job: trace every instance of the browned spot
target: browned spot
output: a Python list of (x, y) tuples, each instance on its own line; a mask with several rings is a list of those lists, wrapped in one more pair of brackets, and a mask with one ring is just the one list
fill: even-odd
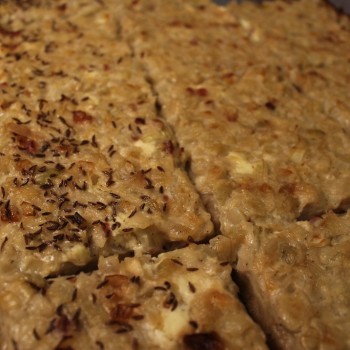
[(260, 120), (256, 123), (255, 127), (258, 128), (267, 128), (272, 126), (271, 122), (268, 120), (262, 119), (264, 120)]
[(238, 113), (236, 112), (232, 112), (234, 113), (227, 113), (225, 116), (227, 120), (227, 121), (232, 122), (236, 122), (238, 118)]
[(261, 192), (265, 193), (270, 192), (272, 191), (272, 187), (266, 183), (264, 183), (260, 185), (259, 188)]
[(216, 332), (208, 332), (210, 333), (205, 333), (189, 334), (184, 336), (183, 341), (186, 349), (191, 350), (224, 350), (225, 347), (223, 342), (219, 336)]
[(66, 4), (62, 4), (58, 6), (57, 5), (57, 10), (61, 11), (65, 11), (67, 9), (67, 5)]
[(293, 171), (289, 169), (285, 168), (279, 168), (278, 171), (280, 175), (285, 177), (289, 176), (293, 174)]
[(91, 122), (93, 119), (93, 117), (89, 114), (83, 111), (73, 111), (73, 121), (76, 123), (80, 123)]
[(138, 110), (138, 106), (134, 103), (130, 103), (129, 105), (128, 103), (128, 106), (132, 111), (136, 112)]
[(212, 123), (210, 126), (211, 129), (217, 129), (221, 126), (217, 123)]
[(163, 143), (164, 147), (164, 149), (167, 153), (172, 154), (173, 154), (174, 150), (175, 149), (173, 144), (171, 140), (169, 140)]
[(195, 88), (189, 87), (185, 90), (188, 92), (188, 93), (194, 96), (204, 97), (208, 96), (208, 92), (207, 89), (203, 88), (193, 89)]
[(37, 149), (38, 149), (37, 143), (33, 140), (25, 136), (18, 136), (17, 140), (20, 148), (22, 150), (24, 150), (33, 155), (37, 153)]
[(58, 318), (55, 325), (57, 330), (62, 331), (60, 332), (66, 333), (70, 330), (71, 326), (71, 322), (68, 317), (64, 314), (59, 318)]
[(105, 222), (100, 222), (100, 225), (107, 239), (108, 238), (111, 236), (112, 232), (109, 224)]
[(8, 50), (11, 51), (13, 51), (17, 49), (20, 45), (20, 43), (16, 44), (3, 44), (3, 47)]
[(20, 220), (20, 215), (19, 211), (15, 206), (10, 204), (9, 201), (0, 209), (0, 217), (2, 222), (10, 223), (15, 222), (19, 222)]
[(275, 110), (277, 106), (278, 101), (276, 100), (278, 99), (272, 98), (266, 102), (265, 105), (266, 108), (271, 110)]
[(285, 193), (293, 195), (295, 193), (296, 189), (296, 185), (291, 183), (284, 185), (280, 188), (279, 192), (281, 193)]
[(230, 72), (231, 73), (227, 73), (222, 76), (223, 79), (230, 79), (234, 77), (234, 73)]
[(73, 150), (72, 146), (64, 144), (62, 144), (57, 147), (57, 151), (61, 153), (66, 153), (67, 155)]
[[(111, 321), (117, 321), (117, 317), (122, 318), (122, 315), (127, 316), (128, 312), (127, 307), (122, 306), (125, 304), (133, 307), (136, 305), (132, 304), (128, 305), (127, 301), (128, 297), (134, 293), (134, 289), (138, 286), (130, 282), (130, 278), (124, 275), (115, 274), (106, 276), (102, 282), (96, 288), (103, 294), (102, 298), (105, 300), (105, 305), (109, 311), (111, 317)], [(119, 321), (123, 321), (120, 318)]]
[(15, 101), (4, 101), (0, 106), (3, 110), (5, 110), (9, 108), (14, 102)]
[(21, 35), (21, 31), (12, 31), (2, 27), (0, 27), (0, 34), (5, 36), (14, 37)]
[(21, 206), (22, 214), (25, 216), (35, 216), (36, 214), (36, 212), (30, 202), (23, 201), (20, 206)]
[(146, 123), (145, 119), (141, 117), (137, 117), (136, 119), (135, 117), (135, 122), (136, 124), (145, 125)]
[(116, 289), (125, 287), (129, 285), (129, 277), (123, 275), (115, 274), (116, 275), (112, 275), (106, 276), (106, 280), (108, 281), (108, 285)]
[(164, 122), (160, 119), (156, 118), (158, 119), (154, 118), (156, 119), (152, 119), (152, 122), (154, 122), (154, 124), (162, 130), (166, 129), (165, 128)]
[(171, 22), (170, 21), (169, 26), (178, 27), (183, 27), (188, 29), (192, 29), (193, 27), (193, 25), (188, 23), (183, 22), (176, 20)]
[(119, 304), (111, 310), (110, 314), (111, 320), (116, 321), (126, 321), (133, 315), (133, 311), (134, 307), (132, 305), (124, 304)]

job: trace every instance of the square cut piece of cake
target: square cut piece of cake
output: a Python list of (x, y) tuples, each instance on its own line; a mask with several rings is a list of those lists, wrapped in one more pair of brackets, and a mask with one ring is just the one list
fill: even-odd
[(0, 307), (1, 316), (0, 327), (2, 345), (6, 348), (31, 349), (65, 348), (76, 349), (181, 349), (193, 350), (209, 348), (217, 350), (230, 349), (266, 349), (263, 333), (251, 320), (236, 296), (237, 290), (230, 277), (231, 268), (226, 264), (220, 264), (215, 255), (206, 245), (191, 245), (186, 248), (161, 254), (156, 259), (149, 256), (129, 258), (119, 262), (117, 257), (101, 258), (98, 270), (91, 273), (81, 273), (75, 276), (47, 279), (21, 274), (1, 276)]
[[(339, 105), (346, 102), (347, 63), (340, 56), (340, 51), (346, 51), (346, 45), (350, 40), (349, 32), (339, 34), (341, 44), (333, 53), (330, 49), (318, 59), (325, 59), (325, 65), (317, 64), (317, 40), (312, 38), (316, 35), (324, 35), (324, 31), (316, 27), (315, 34), (307, 32), (313, 61), (306, 60), (303, 49), (293, 50), (295, 39), (287, 41), (289, 33), (285, 31), (286, 40), (276, 40), (270, 45), (269, 37), (262, 33), (258, 40), (251, 40), (249, 27), (259, 32), (259, 26), (247, 25), (245, 5), (235, 7), (233, 12), (223, 9), (213, 9), (214, 5), (200, 5), (192, 1), (181, 7), (181, 2), (165, 3), (157, 0), (150, 2), (126, 3), (122, 20), (124, 31), (155, 87), (165, 117), (175, 129), (178, 140), (191, 155), (193, 179), (209, 206), (213, 207), (216, 219), (231, 197), (237, 197), (250, 186), (255, 196), (255, 188), (261, 187), (271, 193), (275, 201), (263, 200), (266, 205), (259, 214), (253, 209), (244, 214), (249, 218), (258, 221), (271, 212), (274, 217), (286, 220), (310, 218), (329, 209), (343, 210), (348, 208), (350, 195), (348, 184), (350, 180), (349, 155), (349, 134), (346, 128), (346, 114), (338, 118), (329, 115), (328, 105), (338, 103), (336, 96), (330, 94), (329, 103), (321, 96), (315, 98), (316, 90), (326, 94), (329, 89), (339, 91)], [(340, 30), (340, 25), (333, 24), (333, 16), (328, 16), (326, 27)], [(323, 9), (316, 1), (308, 6), (321, 13)], [(289, 18), (288, 5), (283, 5), (285, 20)], [(264, 6), (255, 15), (265, 19)], [(295, 15), (290, 17), (296, 24), (303, 19)], [(279, 44), (282, 52), (278, 55), (274, 53)], [(334, 74), (343, 78), (334, 83)], [(340, 67), (344, 67), (344, 74), (340, 74)], [(214, 20), (217, 15), (222, 21)], [(279, 204), (285, 203), (286, 210)]]
[(253, 314), (260, 322), (279, 347), (285, 349), (347, 349), (350, 344), (349, 328), (350, 324), (350, 282), (350, 212), (340, 216), (331, 212), (321, 217), (316, 217), (312, 220), (295, 223), (280, 223), (252, 229), (249, 235), (249, 241), (239, 253), (237, 269), (242, 281), (244, 292)]
[[(118, 41), (117, 34), (111, 36), (114, 20), (103, 5), (83, 1), (78, 5), (54, 6), (46, 2), (21, 7), (10, 4), (1, 4), (1, 36), (6, 44), (2, 46), (0, 76), (1, 100), (0, 179), (1, 195), (0, 210), (0, 270), (5, 272), (12, 268), (45, 276), (73, 272), (96, 263), (99, 255), (119, 254), (124, 255), (146, 252), (156, 254), (165, 249), (191, 241), (201, 241), (212, 233), (211, 217), (204, 209), (197, 194), (182, 167), (184, 156), (166, 122), (157, 116), (154, 97), (141, 68), (134, 62), (128, 44)], [(74, 6), (78, 6), (79, 12), (74, 12)]]

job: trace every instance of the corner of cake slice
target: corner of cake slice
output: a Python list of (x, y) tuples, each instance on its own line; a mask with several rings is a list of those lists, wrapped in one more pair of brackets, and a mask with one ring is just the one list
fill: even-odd
[(125, 259), (121, 262), (115, 257), (101, 258), (98, 270), (73, 276), (46, 279), (18, 273), (1, 277), (2, 288), (0, 292), (0, 335), (3, 347), (23, 349), (83, 349), (181, 349), (194, 350), (207, 348), (216, 350), (231, 349), (266, 349), (264, 335), (251, 319), (237, 297), (237, 289), (230, 277), (231, 269), (228, 264), (219, 263), (214, 253), (208, 246), (192, 244), (188, 247), (161, 254), (155, 259), (147, 255)]

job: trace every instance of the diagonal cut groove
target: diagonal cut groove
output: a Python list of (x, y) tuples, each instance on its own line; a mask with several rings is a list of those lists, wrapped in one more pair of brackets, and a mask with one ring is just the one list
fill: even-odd
[[(232, 266), (231, 278), (238, 288), (238, 292), (236, 296), (245, 309), (247, 313), (251, 318), (262, 330), (265, 334), (267, 341), (267, 346), (272, 349), (278, 349), (276, 345), (273, 341), (266, 328), (264, 328), (260, 321), (253, 314), (249, 304), (249, 300), (243, 296), (248, 290), (243, 282), (243, 280), (239, 275), (237, 270)], [(211, 236), (204, 240), (196, 243), (199, 244), (208, 244), (211, 239), (222, 234), (219, 222), (215, 222), (212, 209), (207, 205), (206, 205), (202, 194), (199, 192), (195, 183), (191, 169), (191, 157), (184, 147), (187, 159), (184, 165), (184, 169), (190, 180), (195, 190), (200, 197), (203, 205), (207, 211), (211, 216), (211, 220), (215, 229)], [(167, 120), (164, 114), (157, 89), (153, 79), (145, 64), (142, 63), (137, 57), (132, 42), (126, 38), (126, 42), (127, 42), (134, 58), (142, 68), (145, 75), (145, 79), (149, 85), (153, 95), (155, 98), (155, 108), (158, 117), (166, 121)], [(169, 127), (175, 136), (177, 143), (181, 145), (177, 138), (176, 132), (170, 124)], [(123, 39), (123, 34), (120, 35)]]
[(234, 267), (231, 273), (231, 277), (234, 282), (238, 287), (238, 293), (237, 297), (244, 306), (247, 312), (254, 322), (259, 325), (265, 334), (266, 338), (266, 343), (270, 350), (279, 350), (280, 348), (273, 337), (268, 327), (264, 321), (256, 316), (263, 314), (259, 311), (256, 311), (256, 308), (260, 306), (254, 300), (255, 297), (252, 285), (247, 277), (239, 273)]
[[(205, 203), (203, 199), (203, 195), (197, 190), (191, 170), (191, 155), (187, 152), (185, 147), (179, 142), (177, 137), (176, 132), (172, 126), (168, 123), (163, 111), (162, 105), (159, 98), (159, 94), (156, 88), (153, 78), (145, 65), (138, 59), (134, 48), (132, 43), (128, 39), (124, 38), (128, 45), (131, 51), (131, 55), (140, 66), (144, 73), (144, 77), (145, 81), (149, 84), (150, 89), (155, 99), (155, 109), (157, 117), (158, 117), (166, 122), (168, 127), (171, 131), (177, 143), (185, 152), (185, 160), (183, 166), (183, 168), (186, 173), (192, 184), (194, 189), (199, 196), (201, 200), (203, 206), (206, 210), (211, 216), (211, 220), (213, 224), (214, 228), (213, 234), (208, 237), (204, 240), (197, 243), (201, 243), (205, 244), (209, 243), (209, 240), (221, 234), (220, 228), (218, 223), (214, 221), (211, 211)], [(121, 28), (121, 39), (123, 39), (123, 33)]]

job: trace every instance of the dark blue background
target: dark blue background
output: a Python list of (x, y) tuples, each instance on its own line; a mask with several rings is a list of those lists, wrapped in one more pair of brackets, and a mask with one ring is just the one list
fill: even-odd
[[(339, 9), (341, 9), (347, 13), (350, 14), (350, 0), (329, 0), (329, 2), (336, 6)], [(230, 0), (213, 0), (217, 3), (221, 5), (223, 5), (227, 4)], [(260, 2), (263, 0), (249, 0), (252, 1), (256, 2)], [(239, 2), (245, 1), (243, 0), (236, 0)], [(246, 1), (248, 0), (244, 0)]]

